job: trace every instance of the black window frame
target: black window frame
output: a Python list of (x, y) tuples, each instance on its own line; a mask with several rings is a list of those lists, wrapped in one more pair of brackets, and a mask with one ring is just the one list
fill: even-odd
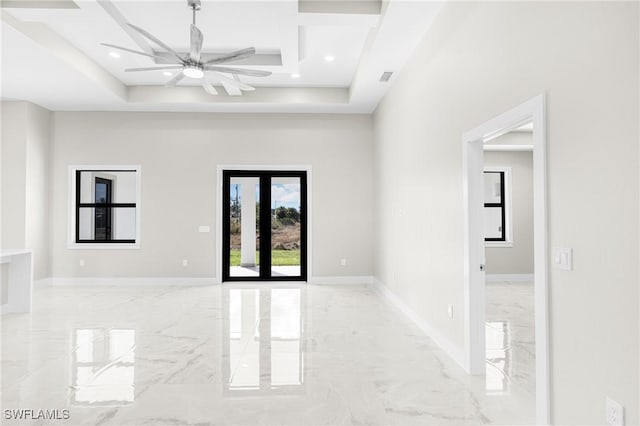
[[(82, 172), (101, 173), (113, 173), (120, 172), (139, 173), (138, 169), (94, 169), (84, 168), (75, 170), (75, 244), (137, 244), (138, 234), (135, 239), (114, 239), (96, 240), (94, 234), (94, 239), (80, 239), (80, 209), (85, 208), (103, 208), (110, 209), (110, 215), (113, 208), (137, 208), (137, 203), (115, 203), (111, 202), (103, 203), (81, 203), (81, 176)], [(91, 184), (96, 185), (95, 182)]]
[[(222, 282), (245, 281), (307, 281), (308, 271), (308, 246), (307, 222), (308, 218), (307, 171), (301, 170), (223, 170), (222, 174), (223, 184), (223, 202), (222, 265)], [(301, 249), (300, 256), (300, 276), (272, 276), (271, 265), (271, 220), (260, 220), (260, 273), (258, 277), (248, 276), (235, 277), (230, 275), (230, 258), (231, 248), (229, 235), (231, 224), (230, 220), (231, 206), (229, 202), (231, 193), (230, 186), (232, 177), (257, 177), (260, 181), (260, 216), (264, 218), (272, 216), (271, 205), (271, 178), (284, 177), (299, 178), (301, 187), (300, 226)]]
[(505, 178), (505, 171), (497, 170), (485, 170), (482, 174), (498, 174), (500, 177), (500, 203), (484, 203), (484, 208), (490, 207), (491, 208), (501, 208), (501, 237), (497, 238), (493, 238), (487, 237), (484, 238), (485, 242), (507, 242), (506, 215)]

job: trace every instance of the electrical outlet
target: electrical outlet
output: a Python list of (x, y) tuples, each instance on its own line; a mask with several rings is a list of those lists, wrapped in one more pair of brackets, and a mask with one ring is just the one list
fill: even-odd
[(447, 312), (450, 319), (453, 319), (453, 306), (452, 304), (448, 304), (447, 307)]
[(622, 405), (608, 397), (606, 399), (606, 421), (607, 425), (616, 426), (624, 426), (624, 409)]
[(183, 259), (182, 261), (182, 265), (183, 267), (187, 267), (188, 265), (188, 261), (187, 259)]
[(84, 259), (80, 259), (79, 262), (79, 266), (84, 267), (85, 265), (85, 261)]
[(346, 266), (347, 264), (347, 260), (346, 258), (342, 258), (340, 261), (341, 266)]

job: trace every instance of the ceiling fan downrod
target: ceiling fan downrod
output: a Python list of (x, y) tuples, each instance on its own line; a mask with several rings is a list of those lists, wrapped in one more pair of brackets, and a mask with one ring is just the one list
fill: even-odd
[(196, 12), (200, 10), (201, 8), (201, 0), (187, 0), (188, 6), (192, 9), (193, 17), (193, 25), (196, 25)]

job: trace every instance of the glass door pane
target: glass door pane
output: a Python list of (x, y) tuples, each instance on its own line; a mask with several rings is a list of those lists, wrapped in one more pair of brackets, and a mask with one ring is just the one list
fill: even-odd
[(231, 177), (229, 186), (229, 218), (230, 223), (228, 236), (230, 245), (229, 259), (230, 271), (230, 277), (259, 277), (260, 254), (259, 256), (260, 222), (259, 208), (260, 202), (260, 177)]
[(302, 214), (301, 181), (300, 177), (277, 177), (273, 176), (271, 182), (271, 277), (296, 277), (301, 276), (301, 228)]

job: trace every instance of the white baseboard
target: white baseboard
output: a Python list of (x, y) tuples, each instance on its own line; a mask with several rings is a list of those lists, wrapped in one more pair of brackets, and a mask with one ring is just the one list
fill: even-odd
[[(179, 277), (51, 277), (34, 281), (34, 287), (53, 286), (77, 286), (100, 285), (114, 286), (157, 285), (212, 285), (221, 284), (221, 282), (217, 277), (205, 278)], [(306, 282), (316, 285), (369, 285), (373, 283), (373, 276), (321, 276), (311, 278)], [(269, 282), (273, 284), (276, 282)]]
[(53, 285), (53, 278), (49, 277), (48, 278), (44, 278), (35, 280), (33, 282), (33, 286), (34, 288), (45, 287)]
[(383, 296), (413, 322), (429, 337), (451, 358), (464, 370), (464, 354), (463, 349), (454, 344), (451, 340), (444, 336), (434, 327), (420, 316), (380, 281), (374, 277), (374, 285)]
[(179, 277), (55, 277), (47, 279), (50, 286), (89, 286), (93, 285), (114, 286), (133, 286), (176, 285), (195, 286), (200, 285), (204, 286), (209, 285), (213, 285), (217, 283), (216, 277), (206, 278)]
[(308, 280), (308, 283), (316, 285), (352, 285), (373, 284), (373, 276), (316, 276)]
[(488, 282), (503, 282), (507, 281), (518, 282), (530, 281), (533, 283), (534, 278), (534, 274), (486, 274), (485, 281)]

